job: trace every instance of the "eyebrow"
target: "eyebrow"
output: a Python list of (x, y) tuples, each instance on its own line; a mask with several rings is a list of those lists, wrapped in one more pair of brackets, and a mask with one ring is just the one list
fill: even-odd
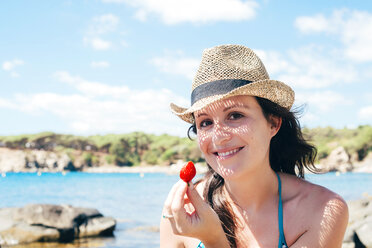
[[(223, 112), (225, 112), (231, 109), (236, 108), (248, 108), (249, 110), (249, 106), (247, 105), (241, 105), (236, 104), (229, 106), (223, 109)], [(199, 118), (201, 116), (207, 116), (207, 114), (203, 112), (196, 115), (198, 116), (195, 117)]]
[(225, 112), (231, 109), (236, 108), (248, 108), (249, 110), (249, 106), (247, 105), (241, 105), (236, 104), (229, 106), (223, 109), (223, 112)]
[(207, 114), (205, 113), (199, 113), (199, 115), (198, 113), (196, 117), (199, 118), (201, 116), (207, 116)]

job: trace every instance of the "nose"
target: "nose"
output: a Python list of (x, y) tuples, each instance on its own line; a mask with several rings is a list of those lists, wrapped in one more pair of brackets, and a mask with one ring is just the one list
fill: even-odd
[(222, 145), (230, 140), (231, 140), (231, 130), (228, 129), (230, 128), (220, 122), (216, 122), (214, 128), (213, 136), (212, 138), (215, 145)]

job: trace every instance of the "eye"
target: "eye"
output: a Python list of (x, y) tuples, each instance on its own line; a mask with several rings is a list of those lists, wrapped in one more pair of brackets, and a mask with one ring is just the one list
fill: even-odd
[(207, 119), (202, 121), (201, 121), (199, 125), (200, 128), (204, 128), (212, 124), (212, 121)]
[(243, 117), (244, 117), (244, 115), (238, 112), (233, 112), (229, 114), (228, 119), (231, 120), (237, 120)]

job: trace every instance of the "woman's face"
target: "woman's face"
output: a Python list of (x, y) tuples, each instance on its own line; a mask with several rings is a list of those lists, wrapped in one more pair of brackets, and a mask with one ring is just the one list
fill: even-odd
[(230, 98), (216, 102), (194, 113), (199, 146), (208, 164), (219, 174), (226, 179), (243, 175), (249, 171), (256, 170), (269, 163), (269, 147), (271, 138), (277, 133), (280, 122), (280, 118), (274, 118), (274, 122), (279, 125), (274, 125), (267, 121), (255, 97), (249, 96), (235, 96)]

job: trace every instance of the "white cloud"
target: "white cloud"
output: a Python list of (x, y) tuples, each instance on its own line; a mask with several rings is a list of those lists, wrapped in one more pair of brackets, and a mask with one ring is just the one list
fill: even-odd
[(301, 122), (306, 123), (313, 123), (319, 120), (320, 118), (320, 116), (310, 112), (305, 113), (303, 116), (300, 117), (301, 121)]
[(110, 64), (106, 61), (92, 61), (91, 64), (92, 67), (95, 68), (106, 68), (110, 66)]
[(341, 12), (336, 10), (333, 14), (333, 18), (331, 19), (327, 19), (324, 15), (320, 14), (311, 17), (307, 16), (304, 16), (296, 18), (294, 26), (302, 32), (302, 33), (309, 34), (318, 32), (335, 33), (337, 32), (337, 30), (341, 23), (340, 22), (340, 16)]
[(19, 94), (15, 95), (12, 99), (0, 99), (0, 107), (5, 108), (9, 108), (35, 115), (52, 114), (57, 116), (67, 123), (70, 132), (82, 134), (107, 133), (118, 132), (124, 133), (138, 130), (157, 134), (164, 133), (168, 133), (180, 135), (185, 135), (187, 127), (177, 118), (171, 114), (169, 107), (170, 102), (175, 102), (183, 106), (187, 106), (190, 102), (166, 89), (155, 89), (137, 90), (131, 89), (126, 86), (112, 86), (97, 82), (93, 82), (71, 74), (65, 71), (55, 72), (55, 78), (59, 81), (70, 85), (78, 91), (74, 94), (64, 95), (55, 93)]
[[(327, 90), (329, 91), (307, 92), (296, 92), (295, 101), (295, 107), (300, 107), (300, 116), (301, 124), (305, 126), (319, 126), (334, 125), (340, 127), (347, 124), (350, 120), (341, 117), (345, 115), (342, 111), (343, 108), (347, 108), (355, 103), (353, 101), (348, 99), (345, 95), (335, 92)], [(338, 117), (339, 123), (337, 120)]]
[(156, 57), (151, 59), (150, 62), (162, 71), (166, 73), (182, 75), (192, 80), (196, 73), (200, 61), (199, 59), (184, 57), (181, 52), (178, 52), (174, 54), (168, 54), (162, 57)]
[(303, 33), (307, 34), (318, 33), (324, 33), (338, 36), (345, 47), (344, 55), (353, 60), (359, 62), (363, 62), (372, 61), (372, 13), (364, 11), (354, 11), (346, 9), (339, 10), (335, 10), (330, 17), (326, 17), (320, 13), (314, 16), (310, 16), (298, 17), (295, 22), (295, 26)]
[(2, 66), (3, 70), (8, 71), (9, 71), (13, 70), (16, 66), (23, 65), (24, 63), (24, 61), (19, 59), (14, 59), (10, 61), (5, 61)]
[(263, 51), (259, 50), (257, 53), (265, 65), (267, 70), (272, 78), (283, 81), (291, 86), (304, 89), (325, 88), (332, 85), (356, 82), (359, 76), (358, 71), (352, 63), (341, 59), (336, 56), (337, 51), (333, 51), (327, 50), (321, 47), (313, 46), (304, 47), (290, 50), (285, 53), (274, 52), (270, 51)]
[(111, 48), (112, 47), (112, 43), (110, 41), (104, 40), (100, 38), (94, 37), (96, 38), (92, 38), (86, 37), (84, 39), (85, 44), (86, 44), (90, 45), (93, 49), (98, 50), (107, 50)]
[(87, 33), (94, 35), (99, 35), (107, 33), (116, 31), (117, 27), (119, 23), (119, 17), (116, 16), (112, 14), (104, 14), (106, 15), (98, 16), (93, 18), (93, 22), (89, 28)]
[(85, 36), (83, 40), (85, 44), (91, 46), (93, 49), (102, 51), (111, 49), (113, 46), (113, 42), (109, 40), (113, 38), (106, 37), (115, 32), (116, 32), (120, 19), (116, 16), (112, 14), (104, 14), (106, 15), (97, 16), (92, 19), (92, 22), (88, 28)]
[(131, 90), (125, 86), (109, 86), (98, 82), (88, 81), (84, 79), (77, 76), (71, 76), (68, 72), (64, 71), (57, 71), (54, 75), (60, 82), (67, 83), (73, 86), (84, 95), (88, 97), (92, 98), (100, 96), (109, 96), (115, 98), (120, 98), (124, 95), (128, 94)]
[(8, 71), (9, 72), (11, 77), (18, 77), (20, 76), (15, 70), (16, 67), (24, 64), (24, 61), (19, 59), (14, 59), (10, 61), (7, 61), (3, 62), (2, 67), (4, 71)]
[(371, 106), (367, 106), (362, 108), (358, 111), (358, 116), (360, 119), (372, 121), (372, 104)]
[(267, 70), (270, 74), (282, 73), (284, 71), (295, 73), (298, 71), (298, 70), (294, 64), (292, 64), (284, 58), (284, 57), (280, 52), (272, 51), (256, 50), (255, 48), (254, 52), (257, 54), (264, 64)]
[(220, 21), (235, 21), (248, 20), (254, 18), (256, 13), (256, 9), (258, 5), (255, 1), (251, 0), (242, 1), (240, 0), (180, 0), (176, 1), (162, 0), (101, 0), (105, 3), (125, 3), (137, 8), (137, 12), (135, 13), (135, 17), (142, 21), (146, 20), (149, 14), (159, 15), (163, 22), (167, 24), (176, 24), (184, 22), (201, 23)]
[(331, 91), (321, 91), (323, 92), (308, 93), (310, 92), (301, 93), (297, 93), (296, 96), (296, 104), (299, 105), (306, 104), (312, 111), (310, 112), (316, 112), (329, 113), (336, 108), (340, 106), (344, 106), (351, 105), (353, 102), (349, 100), (344, 96), (338, 93)]

